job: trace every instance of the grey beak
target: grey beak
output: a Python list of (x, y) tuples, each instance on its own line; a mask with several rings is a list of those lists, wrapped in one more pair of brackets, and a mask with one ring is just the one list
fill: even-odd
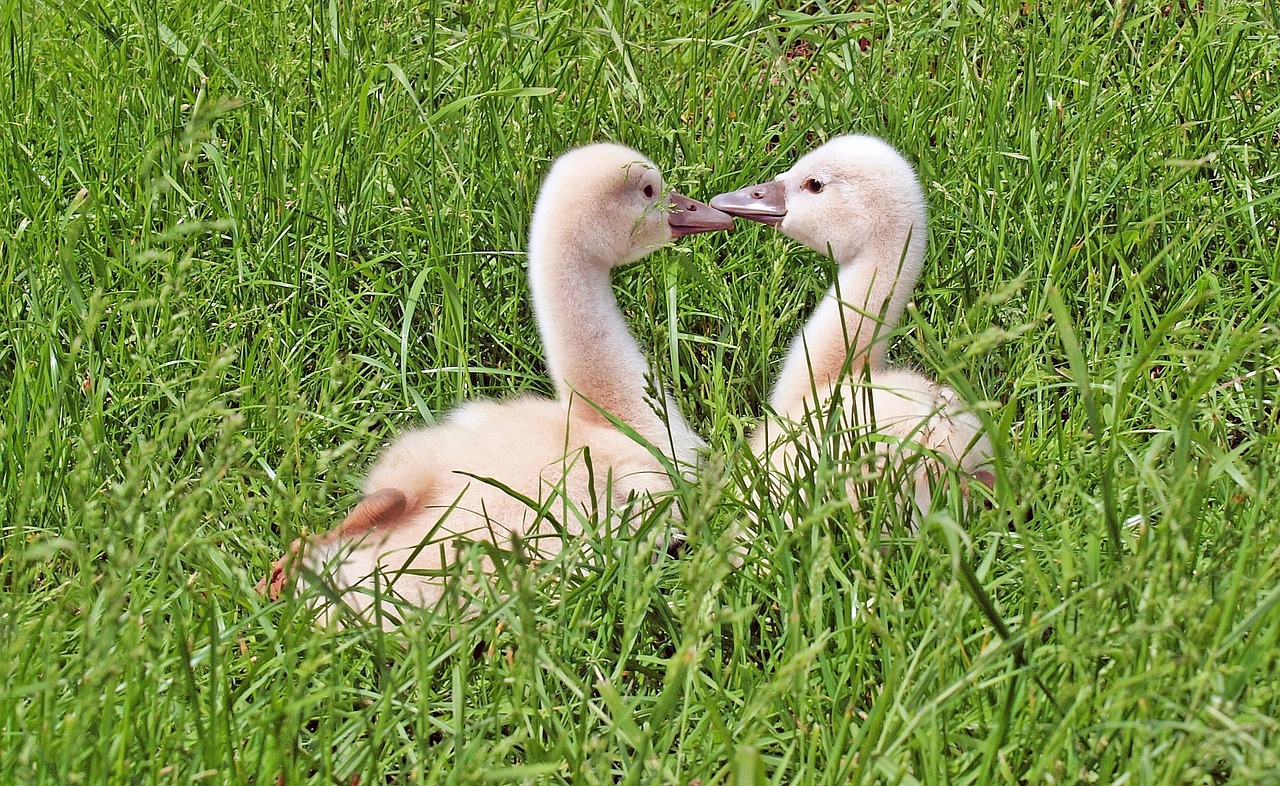
[(776, 180), (745, 187), (737, 190), (716, 195), (710, 202), (712, 207), (734, 216), (752, 220), (772, 226), (780, 224), (787, 214), (785, 187), (782, 182)]
[(730, 215), (672, 190), (669, 196), (669, 203), (671, 210), (666, 217), (674, 239), (693, 234), (722, 231), (731, 231), (733, 227), (733, 219)]

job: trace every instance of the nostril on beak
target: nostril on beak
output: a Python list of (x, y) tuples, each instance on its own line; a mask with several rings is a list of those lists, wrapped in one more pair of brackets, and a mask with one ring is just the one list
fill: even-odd
[(751, 197), (755, 199), (762, 199), (764, 196), (763, 192), (757, 190), (751, 193)]

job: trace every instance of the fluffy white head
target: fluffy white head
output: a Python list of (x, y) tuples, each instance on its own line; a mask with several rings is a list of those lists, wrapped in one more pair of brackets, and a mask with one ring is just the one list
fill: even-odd
[(581, 261), (612, 267), (631, 263), (682, 235), (729, 229), (733, 222), (728, 216), (670, 190), (655, 165), (639, 152), (621, 145), (602, 142), (573, 150), (561, 156), (547, 175), (536, 204), (531, 227), (531, 248), (574, 249)]
[(900, 251), (906, 247), (908, 235), (912, 246), (922, 254), (926, 239), (927, 228), (924, 198), (912, 167), (894, 148), (877, 138), (865, 136), (842, 136), (832, 140), (801, 158), (791, 169), (775, 178), (786, 190), (787, 212), (778, 227), (783, 233), (821, 253), (829, 253), (840, 263), (852, 262), (863, 256), (870, 246), (897, 245)]
[(924, 198), (913, 168), (894, 148), (878, 138), (858, 135), (838, 136), (801, 158), (791, 169), (777, 176), (775, 180), (717, 196), (710, 204), (734, 215), (772, 225), (788, 236), (821, 253), (830, 255), (844, 266), (873, 256), (882, 263), (895, 262), (906, 252), (908, 270), (919, 265), (926, 244), (927, 222)]

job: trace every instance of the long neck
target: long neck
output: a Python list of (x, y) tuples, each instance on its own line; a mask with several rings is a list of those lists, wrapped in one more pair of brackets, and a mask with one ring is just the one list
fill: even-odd
[(794, 339), (770, 398), (770, 404), (776, 412), (785, 412), (816, 394), (820, 395), (845, 374), (858, 374), (869, 365), (873, 370), (882, 367), (889, 336), (900, 320), (923, 264), (923, 240), (912, 239), (903, 254), (903, 243), (873, 243), (855, 259), (842, 262), (836, 281), (824, 297), (803, 329)]
[[(665, 448), (671, 443), (666, 424), (655, 414), (653, 405), (645, 394), (649, 364), (628, 329), (609, 284), (609, 267), (569, 244), (533, 242), (529, 254), (529, 273), (535, 311), (551, 376), (555, 383), (558, 397), (569, 404), (574, 417), (602, 423), (607, 421), (592, 404), (625, 422), (656, 447)], [(673, 427), (684, 427), (678, 412), (670, 412)]]

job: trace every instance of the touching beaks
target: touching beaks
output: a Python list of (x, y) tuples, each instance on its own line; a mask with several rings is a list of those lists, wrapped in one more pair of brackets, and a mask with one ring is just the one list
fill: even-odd
[(720, 231), (733, 231), (733, 217), (706, 204), (672, 191), (669, 196), (670, 212), (666, 215), (673, 239), (695, 234)]
[(719, 194), (710, 200), (711, 206), (728, 214), (773, 226), (780, 224), (787, 214), (785, 187), (781, 181), (774, 180), (749, 186), (730, 192)]

